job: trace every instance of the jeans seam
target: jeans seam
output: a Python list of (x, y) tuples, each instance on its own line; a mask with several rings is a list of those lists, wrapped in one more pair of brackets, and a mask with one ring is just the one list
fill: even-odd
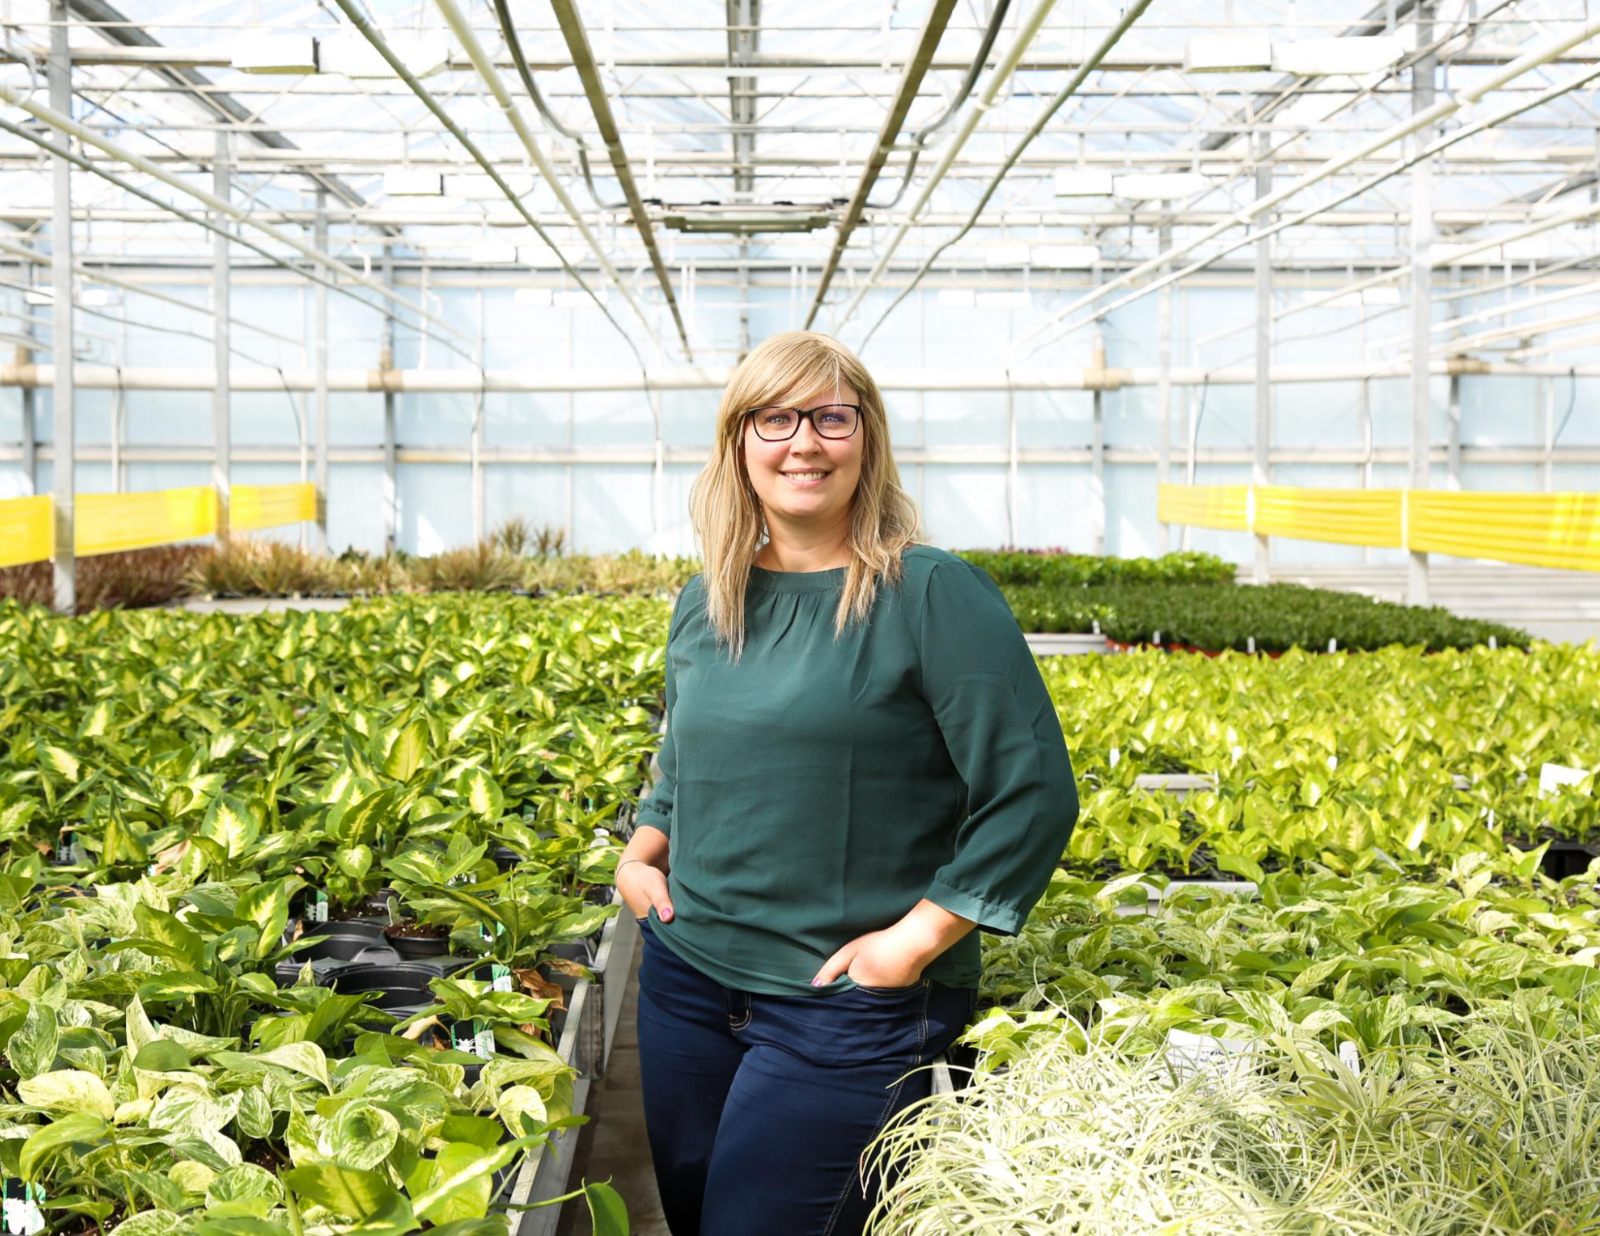
[(735, 1014), (730, 1006), (729, 1010), (729, 1024), (730, 1030), (736, 1032), (747, 1028), (753, 1016), (753, 1000), (749, 993), (743, 993), (746, 1001), (744, 1015), (742, 1020), (735, 1020)]
[[(927, 1014), (930, 981), (924, 977), (919, 984), (922, 994), (918, 1017), (919, 1025), (917, 1046), (907, 1062), (912, 1069), (920, 1062), (928, 1039)], [(838, 1218), (853, 1183), (860, 1182), (864, 1190), (865, 1185), (859, 1155), (856, 1164), (852, 1169), (837, 1199), (822, 1236), (832, 1236)], [(874, 1124), (868, 1143), (881, 1132), (909, 1074), (903, 1069)]]

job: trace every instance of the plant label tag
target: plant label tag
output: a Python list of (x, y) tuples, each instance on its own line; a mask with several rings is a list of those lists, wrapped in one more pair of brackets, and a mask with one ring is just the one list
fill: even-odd
[(309, 908), (310, 912), (308, 916), (309, 920), (316, 923), (328, 923), (329, 904), (327, 894), (321, 890), (316, 890)]
[(1249, 1074), (1261, 1045), (1260, 1041), (1223, 1039), (1173, 1028), (1168, 1030), (1166, 1059), (1176, 1082), (1180, 1084), (1195, 1076), (1224, 1077), (1239, 1077)]
[(499, 964), (492, 964), (491, 969), (491, 991), (509, 993), (513, 991), (513, 978), (509, 967)]
[(4, 1196), (0, 1206), (0, 1220), (9, 1236), (33, 1236), (44, 1231), (46, 1226), (41, 1206), (46, 1197), (42, 1186), (27, 1183), (15, 1178), (7, 1178), (3, 1184)]
[(1338, 1046), (1338, 1057), (1341, 1063), (1358, 1077), (1361, 1073), (1361, 1060), (1359, 1050), (1354, 1042), (1350, 1040), (1342, 1040)]
[(481, 1019), (474, 1019), (473, 1025), (475, 1032), (473, 1038), (469, 1041), (471, 1045), (469, 1049), (473, 1054), (485, 1059), (492, 1059), (495, 1054), (495, 1039), (492, 1029), (487, 1028)]
[(1588, 770), (1575, 768), (1552, 763), (1546, 763), (1541, 766), (1539, 788), (1540, 797), (1546, 797), (1562, 786), (1580, 784), (1589, 774)]
[(75, 832), (66, 832), (58, 841), (56, 860), (59, 865), (88, 865), (88, 853), (86, 847), (79, 841)]

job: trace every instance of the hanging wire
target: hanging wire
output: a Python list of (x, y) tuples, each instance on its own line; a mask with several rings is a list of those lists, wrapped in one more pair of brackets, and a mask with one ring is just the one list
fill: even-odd
[[(949, 121), (967, 100), (975, 86), (1001, 28), (1011, 0), (998, 0), (978, 50), (961, 85), (952, 100), (940, 114), (913, 134), (910, 158), (895, 195), (889, 202), (867, 202), (865, 206), (875, 209), (894, 209), (902, 199), (914, 175), (920, 155), (930, 138)], [(497, 6), (505, 4), (505, 0), (496, 0)]]
[(604, 209), (618, 209), (629, 205), (626, 199), (610, 202), (602, 200), (595, 185), (588, 156), (587, 144), (581, 135), (567, 128), (548, 107), (530, 71), (512, 21), (507, 0), (493, 0), (503, 39), (524, 87), (542, 117), (552, 130), (575, 146), (583, 177), (590, 194), (598, 206)]

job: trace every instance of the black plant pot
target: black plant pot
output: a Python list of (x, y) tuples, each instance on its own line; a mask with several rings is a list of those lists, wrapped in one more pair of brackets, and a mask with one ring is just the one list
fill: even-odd
[(1557, 881), (1576, 875), (1581, 875), (1587, 870), (1592, 859), (1600, 854), (1600, 845), (1553, 839), (1541, 859), (1541, 868), (1544, 874)]
[(382, 933), (387, 942), (403, 959), (410, 960), (441, 957), (449, 954), (450, 944), (448, 934), (437, 936), (413, 936), (400, 934), (389, 928)]
[(554, 956), (588, 965), (592, 961), (593, 952), (587, 939), (582, 940), (556, 943), (546, 946), (546, 951)]
[(411, 1012), (434, 1003), (429, 981), (438, 976), (433, 968), (400, 961), (380, 964), (357, 963), (337, 969), (329, 976), (329, 986), (341, 994), (381, 993), (375, 1003), (377, 1007), (391, 1013)]
[(524, 856), (509, 847), (501, 845), (496, 847), (492, 853), (492, 857), (501, 872), (511, 871), (524, 861)]

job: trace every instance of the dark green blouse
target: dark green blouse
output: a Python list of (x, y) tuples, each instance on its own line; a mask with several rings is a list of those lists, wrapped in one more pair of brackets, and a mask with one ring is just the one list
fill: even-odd
[[(901, 587), (881, 585), (869, 620), (835, 638), (832, 626), (846, 568), (795, 573), (753, 568), (746, 596), (746, 647), (737, 667), (707, 621), (703, 579), (695, 575), (680, 594), (669, 629), (666, 680), (668, 728), (660, 756), (661, 774), (637, 820), (669, 834), (671, 921), (649, 914), (654, 934), (683, 959), (729, 988), (767, 994), (828, 994), (855, 986), (847, 975), (817, 988), (810, 981), (828, 956), (857, 935), (891, 926), (924, 897), (998, 935), (1015, 935), (1047, 886), (1078, 816), (1078, 797), (1060, 722), (1025, 638), (995, 583), (983, 570), (939, 549), (917, 545), (906, 550)], [(923, 975), (953, 986), (977, 987), (980, 976), (980, 941), (976, 929), (926, 966)]]

